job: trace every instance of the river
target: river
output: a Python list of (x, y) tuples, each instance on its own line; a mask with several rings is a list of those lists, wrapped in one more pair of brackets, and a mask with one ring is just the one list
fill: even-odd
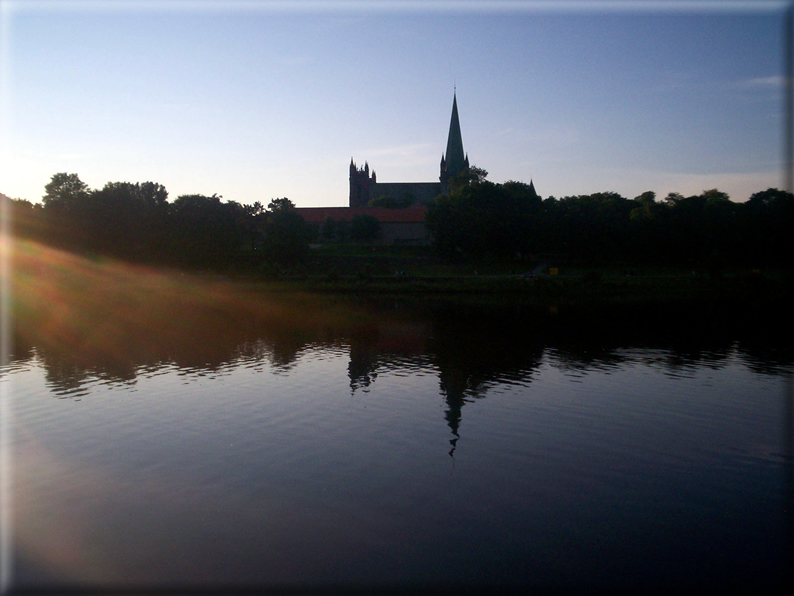
[(791, 345), (771, 324), (706, 310), (534, 308), (516, 305), (464, 306), (448, 299), (423, 302), (237, 293), (225, 284), (200, 291), (160, 280), (138, 297), (105, 288), (91, 304), (53, 295), (17, 318), (9, 360), (2, 368), (9, 478), (5, 491), (4, 559), (7, 585), (18, 590), (95, 589), (370, 591), (525, 589), (584, 591), (592, 589), (782, 587), (791, 530), (789, 433)]

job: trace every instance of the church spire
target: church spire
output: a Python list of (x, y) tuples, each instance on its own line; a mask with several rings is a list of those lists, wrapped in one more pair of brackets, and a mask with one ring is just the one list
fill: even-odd
[(442, 170), (441, 182), (445, 183), (459, 174), (467, 167), (467, 157), (464, 152), (460, 127), (456, 98), (456, 89), (453, 95), (453, 105), (447, 144), (446, 152), (442, 159)]

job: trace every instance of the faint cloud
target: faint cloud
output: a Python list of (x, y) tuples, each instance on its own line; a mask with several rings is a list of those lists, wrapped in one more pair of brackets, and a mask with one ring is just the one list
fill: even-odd
[(786, 77), (780, 75), (773, 76), (754, 78), (740, 82), (740, 86), (746, 88), (759, 88), (782, 89), (786, 82)]
[(743, 100), (755, 101), (759, 100), (779, 100), (787, 82), (787, 77), (780, 75), (772, 75), (774, 76), (758, 77), (743, 80), (726, 85), (725, 91)]
[(776, 91), (782, 89), (786, 80), (786, 76), (778, 75), (751, 78), (738, 81), (729, 81), (712, 79), (700, 73), (693, 71), (668, 71), (660, 75), (656, 83), (651, 87), (651, 91), (664, 93), (675, 92), (723, 93), (731, 90), (758, 91)]

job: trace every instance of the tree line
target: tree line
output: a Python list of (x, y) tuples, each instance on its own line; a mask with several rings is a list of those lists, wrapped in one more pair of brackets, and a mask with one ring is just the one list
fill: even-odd
[(692, 197), (670, 192), (662, 201), (650, 190), (630, 200), (614, 192), (541, 199), (528, 184), (513, 181), (497, 184), (486, 180), (483, 169), (479, 174), (454, 187), (450, 193), (440, 197), (428, 208), (427, 223), (437, 250), (448, 258), (463, 259), (487, 257), (511, 259), (534, 255), (551, 254), (584, 261), (652, 262), (685, 265), (718, 261), (757, 266), (790, 264), (794, 248), (794, 194), (773, 188), (755, 193), (744, 203), (732, 202), (726, 193), (712, 188)]
[(309, 230), (288, 198), (273, 199), (266, 208), (259, 202), (249, 205), (223, 200), (219, 195), (184, 194), (169, 202), (165, 186), (152, 182), (110, 182), (100, 189), (90, 189), (76, 174), (58, 173), (51, 177), (40, 205), (18, 199), (10, 200), (10, 208), (16, 234), (72, 250), (107, 255), (134, 261), (190, 267), (220, 267), (268, 263), (290, 266), (304, 259), (308, 253)]
[[(541, 199), (526, 183), (511, 181), (499, 184), (488, 181), (486, 171), (473, 166), (453, 184), (451, 191), (428, 204), (427, 224), (436, 252), (448, 259), (462, 261), (476, 259), (514, 260), (551, 255), (592, 262), (647, 262), (689, 265), (720, 262), (759, 266), (788, 266), (794, 247), (794, 194), (773, 188), (753, 194), (745, 203), (732, 202), (727, 194), (714, 188), (690, 197), (672, 192), (660, 201), (651, 190), (631, 199), (614, 192)], [(247, 205), (199, 194), (182, 195), (171, 201), (164, 186), (153, 182), (110, 182), (100, 189), (91, 189), (75, 174), (57, 173), (46, 186), (41, 204), (15, 198), (8, 202), (16, 234), (79, 252), (101, 254), (141, 262), (197, 268), (292, 267), (308, 258), (310, 240), (367, 242), (378, 236), (372, 222), (362, 220), (341, 230), (341, 222), (328, 221), (315, 230), (305, 223), (288, 198), (273, 199), (266, 208), (259, 202)]]

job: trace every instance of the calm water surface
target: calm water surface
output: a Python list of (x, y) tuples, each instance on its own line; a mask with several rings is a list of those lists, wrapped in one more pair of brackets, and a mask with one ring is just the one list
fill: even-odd
[(621, 312), (553, 313), (518, 307), (409, 306), (388, 300), (378, 305), (304, 298), (189, 299), (176, 295), (170, 305), (92, 317), (89, 330), (74, 312), (41, 314), (18, 322), (11, 362), (2, 368), (2, 382), (10, 387), (12, 475), (12, 586), (21, 589), (72, 587), (368, 588), (424, 589), (438, 587), (632, 588), (644, 586), (779, 587), (786, 567), (785, 369), (790, 366), (790, 347), (753, 327), (728, 327), (710, 317)]

